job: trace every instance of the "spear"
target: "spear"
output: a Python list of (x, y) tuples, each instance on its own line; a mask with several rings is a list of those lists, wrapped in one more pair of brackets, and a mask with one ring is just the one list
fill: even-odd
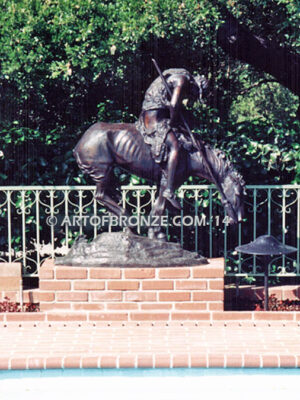
[[(205, 166), (208, 171), (212, 181), (220, 193), (221, 195), (223, 205), (224, 204), (225, 208), (229, 209), (231, 215), (234, 215), (236, 220), (236, 214), (232, 206), (227, 199), (224, 193), (223, 189), (219, 183), (209, 162), (207, 158), (204, 143), (201, 139), (196, 140), (190, 129), (188, 124), (185, 119), (183, 115), (179, 111), (179, 115), (184, 127), (188, 133), (192, 142), (192, 144), (199, 152), (202, 157), (203, 162)], [(155, 59), (153, 57), (152, 61), (170, 97), (172, 97), (172, 93), (170, 88), (167, 83), (165, 78), (162, 73)]]

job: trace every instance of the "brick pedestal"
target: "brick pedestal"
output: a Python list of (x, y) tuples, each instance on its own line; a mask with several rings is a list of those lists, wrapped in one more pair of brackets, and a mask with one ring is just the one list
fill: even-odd
[(209, 259), (209, 264), (199, 266), (164, 268), (103, 268), (56, 266), (52, 259), (45, 262), (40, 270), (40, 288), (39, 295), (41, 311), (58, 310), (67, 312), (72, 311), (83, 311), (89, 313), (90, 320), (118, 320), (122, 321), (157, 320), (209, 320), (211, 311), (222, 311), (224, 296), (224, 259)]

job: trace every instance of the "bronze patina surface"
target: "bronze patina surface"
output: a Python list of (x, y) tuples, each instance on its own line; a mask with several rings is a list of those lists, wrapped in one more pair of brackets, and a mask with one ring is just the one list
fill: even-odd
[(80, 237), (74, 244), (70, 251), (65, 257), (56, 258), (55, 265), (78, 266), (101, 267), (105, 266), (116, 267), (174, 267), (178, 266), (207, 264), (207, 260), (196, 253), (184, 250), (181, 248), (180, 244), (176, 243), (167, 242), (136, 235), (127, 230), (124, 232), (117, 232), (103, 233), (99, 235), (90, 243), (84, 237)]

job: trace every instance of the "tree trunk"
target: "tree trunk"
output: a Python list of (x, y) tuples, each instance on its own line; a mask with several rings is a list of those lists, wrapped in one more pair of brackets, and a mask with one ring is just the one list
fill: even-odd
[(290, 49), (276, 45), (264, 39), (258, 37), (245, 27), (238, 23), (238, 20), (229, 13), (226, 22), (218, 29), (217, 36), (218, 43), (226, 53), (239, 60), (250, 64), (254, 67), (272, 75), (278, 82), (288, 88), (295, 94), (300, 96), (300, 55), (293, 53)]

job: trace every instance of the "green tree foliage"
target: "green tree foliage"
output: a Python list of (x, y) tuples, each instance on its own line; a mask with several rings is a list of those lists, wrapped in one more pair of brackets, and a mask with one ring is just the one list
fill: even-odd
[(216, 31), (225, 18), (227, 9), (257, 34), (299, 51), (299, 5), (297, 0), (248, 0), (236, 1), (184, 0), (104, 0), (100, 2), (89, 0), (1, 0), (0, 29), (0, 123), (1, 135), (0, 184), (64, 184), (85, 183), (70, 152), (86, 128), (98, 119), (109, 121), (133, 121), (139, 113), (145, 89), (157, 75), (151, 62), (152, 57), (156, 58), (162, 69), (170, 67), (183, 67), (209, 76), (213, 83), (212, 98), (207, 106), (198, 106), (193, 110), (199, 121), (199, 134), (212, 145), (222, 147), (235, 158), (247, 183), (288, 183), (299, 180), (299, 124), (295, 116), (298, 99), (263, 73), (237, 61), (230, 60), (216, 44)]

